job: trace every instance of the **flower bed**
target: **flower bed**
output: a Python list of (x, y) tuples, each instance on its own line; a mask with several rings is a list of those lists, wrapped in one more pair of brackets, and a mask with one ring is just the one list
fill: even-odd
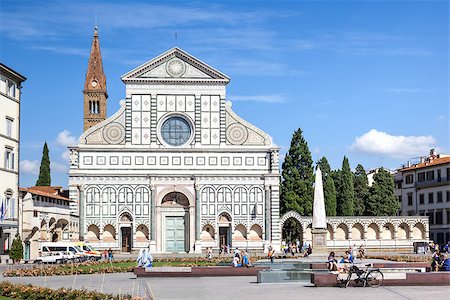
[[(136, 260), (121, 260), (123, 261), (103, 262), (89, 262), (63, 265), (43, 266), (35, 266), (30, 268), (14, 269), (4, 271), (3, 276), (8, 277), (46, 276), (83, 274), (112, 273), (134, 272), (133, 271), (136, 266)], [(173, 266), (180, 267), (211, 266), (215, 266), (220, 263), (230, 264), (232, 260), (228, 257), (216, 257), (210, 260), (206, 258), (199, 258), (188, 257), (184, 258), (156, 258), (153, 263), (154, 267), (169, 267)], [(260, 257), (252, 257), (252, 260), (259, 258)]]
[(137, 297), (131, 298), (131, 295), (125, 295), (115, 296), (111, 294), (107, 294), (99, 293), (94, 291), (78, 290), (66, 289), (62, 288), (57, 290), (29, 285), (14, 284), (4, 281), (0, 283), (0, 296), (16, 299), (41, 299), (64, 300), (76, 300), (80, 299), (101, 300), (120, 299), (124, 300), (129, 299), (137, 300), (142, 299)]

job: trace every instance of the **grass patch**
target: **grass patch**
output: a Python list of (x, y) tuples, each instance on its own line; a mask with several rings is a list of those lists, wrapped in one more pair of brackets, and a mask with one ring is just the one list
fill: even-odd
[(6, 296), (0, 296), (0, 300), (14, 300), (14, 298), (4, 297)]

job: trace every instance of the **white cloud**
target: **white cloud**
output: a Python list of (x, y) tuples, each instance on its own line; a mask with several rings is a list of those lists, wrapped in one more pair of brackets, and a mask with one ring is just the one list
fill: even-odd
[(70, 158), (70, 152), (68, 149), (64, 151), (61, 156), (64, 160), (64, 161), (69, 162)]
[(55, 171), (56, 172), (62, 172), (64, 173), (68, 171), (68, 165), (64, 164), (62, 164), (52, 161), (50, 165), (51, 170)]
[(233, 101), (248, 101), (254, 102), (275, 103), (283, 103), (287, 102), (286, 96), (281, 94), (271, 94), (267, 95), (242, 95), (230, 96), (230, 100)]
[(380, 155), (385, 155), (400, 159), (403, 158), (408, 158), (422, 155), (428, 153), (430, 149), (435, 147), (436, 143), (436, 139), (432, 136), (403, 136), (401, 135), (397, 136), (386, 133), (372, 128), (370, 131), (358, 137), (356, 137), (354, 143), (350, 146), (351, 150), (364, 153)]
[(70, 146), (74, 146), (78, 144), (77, 138), (69, 133), (71, 132), (67, 130), (64, 130), (57, 135), (56, 142), (57, 144), (65, 147)]
[(438, 121), (442, 121), (447, 119), (447, 116), (443, 115), (438, 115), (440, 116), (437, 116), (436, 120)]
[(24, 173), (35, 175), (37, 175), (39, 172), (40, 164), (39, 166), (39, 161), (35, 160), (33, 161), (27, 160), (23, 160), (21, 161), (20, 162), (20, 171)]

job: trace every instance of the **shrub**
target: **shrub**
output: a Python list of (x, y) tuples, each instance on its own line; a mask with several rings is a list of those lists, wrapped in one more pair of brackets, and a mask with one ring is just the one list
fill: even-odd
[(15, 262), (21, 262), (19, 261), (23, 259), (23, 246), (22, 241), (19, 234), (17, 233), (13, 241), (9, 255), (11, 259)]
[(105, 294), (94, 291), (66, 289), (62, 288), (54, 290), (48, 288), (29, 285), (18, 284), (14, 284), (4, 281), (0, 283), (0, 296), (2, 296), (20, 299), (41, 299), (64, 300), (76, 300), (80, 299), (103, 300), (114, 300), (118, 299), (127, 300), (139, 300), (142, 298), (136, 297), (133, 298), (127, 294), (119, 296), (115, 296), (111, 294)]

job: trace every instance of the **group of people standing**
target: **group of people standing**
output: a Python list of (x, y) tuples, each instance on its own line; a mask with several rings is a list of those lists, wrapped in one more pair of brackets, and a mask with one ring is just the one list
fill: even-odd
[(102, 258), (104, 261), (109, 260), (110, 262), (114, 260), (113, 252), (111, 248), (109, 248), (109, 250), (104, 249), (102, 253)]

